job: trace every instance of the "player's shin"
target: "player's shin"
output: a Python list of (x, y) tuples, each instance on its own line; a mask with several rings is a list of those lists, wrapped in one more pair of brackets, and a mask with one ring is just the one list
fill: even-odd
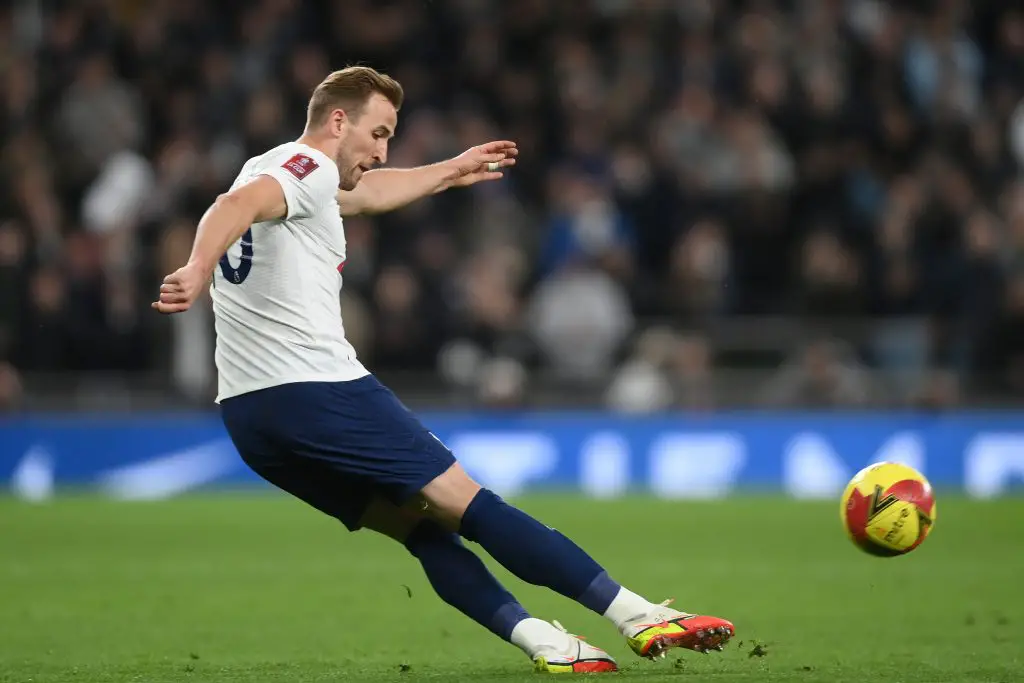
[(588, 554), (566, 536), (505, 502), (491, 491), (482, 489), (474, 498), (463, 515), (460, 531), (464, 537), (478, 543), (500, 563), (519, 578), (530, 583), (547, 587), (614, 621), (634, 616), (650, 603), (623, 588)]
[(426, 520), (420, 523), (404, 542), (411, 554), (418, 558), (434, 590), (442, 600), (505, 640), (513, 643), (513, 631), (520, 622), (529, 618), (529, 614), (489, 571), (477, 555), (463, 545), (457, 535), (443, 529), (433, 521)]

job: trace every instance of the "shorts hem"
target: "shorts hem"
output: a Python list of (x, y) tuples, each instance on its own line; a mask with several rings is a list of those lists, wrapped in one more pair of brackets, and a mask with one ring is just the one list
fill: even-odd
[(422, 475), (416, 480), (400, 487), (396, 497), (392, 502), (399, 506), (404, 505), (413, 499), (431, 482), (449, 470), (456, 462), (454, 458), (449, 461), (437, 460), (432, 463), (436, 466)]

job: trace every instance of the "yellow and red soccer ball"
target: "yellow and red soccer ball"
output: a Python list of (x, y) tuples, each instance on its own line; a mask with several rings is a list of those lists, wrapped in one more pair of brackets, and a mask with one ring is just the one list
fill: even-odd
[(866, 467), (853, 477), (843, 493), (841, 501), (841, 516), (844, 527), (854, 544), (867, 553), (881, 557), (892, 557), (908, 553), (920, 545), (930, 533), (936, 517), (935, 500), (931, 485), (924, 476), (911, 467), (893, 462), (879, 462)]

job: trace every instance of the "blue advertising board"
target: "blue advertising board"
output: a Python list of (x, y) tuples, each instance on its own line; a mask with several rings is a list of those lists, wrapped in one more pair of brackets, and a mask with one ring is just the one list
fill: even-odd
[[(743, 491), (777, 492), (806, 499), (835, 497), (857, 469), (881, 460), (904, 462), (924, 472), (936, 488), (959, 491), (974, 497), (995, 497), (1024, 491), (1024, 413), (906, 414), (780, 413), (732, 413), (627, 417), (601, 413), (437, 413), (421, 417), (481, 483), (505, 495), (555, 488), (602, 498), (640, 492), (671, 498), (715, 498)], [(243, 465), (215, 414), (162, 414), (138, 416), (29, 416), (0, 420), (0, 480), (17, 495), (41, 499), (68, 485), (126, 499), (158, 499), (201, 488), (258, 485), (262, 482)]]

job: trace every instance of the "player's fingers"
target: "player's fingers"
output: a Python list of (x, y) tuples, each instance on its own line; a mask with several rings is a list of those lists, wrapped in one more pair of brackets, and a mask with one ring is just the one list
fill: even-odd
[(492, 141), (479, 146), (479, 150), (486, 153), (492, 153), (515, 147), (516, 143), (506, 140), (501, 140), (499, 141)]
[(161, 293), (168, 293), (173, 292), (182, 291), (181, 283), (174, 282), (172, 283), (166, 283), (161, 285), (160, 290)]
[(492, 153), (488, 154), (482, 154), (477, 158), (477, 162), (482, 164), (489, 163), (498, 163), (506, 159), (506, 155), (502, 153)]
[(162, 292), (158, 300), (163, 303), (180, 303), (189, 301), (189, 297), (183, 292), (174, 292), (168, 293)]
[(159, 312), (163, 314), (169, 314), (181, 312), (188, 310), (190, 304), (186, 303), (166, 303), (157, 301), (152, 303), (152, 307)]

